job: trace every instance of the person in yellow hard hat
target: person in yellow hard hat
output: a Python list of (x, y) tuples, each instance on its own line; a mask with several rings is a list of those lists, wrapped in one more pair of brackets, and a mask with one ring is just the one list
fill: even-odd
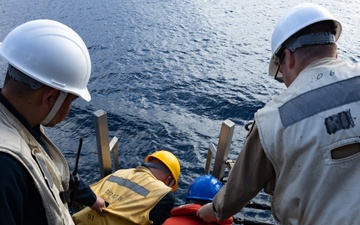
[(159, 150), (145, 157), (144, 164), (135, 168), (125, 169), (121, 169), (107, 176), (91, 186), (92, 190), (109, 204), (104, 210), (107, 216), (101, 216), (93, 210), (88, 207), (80, 211), (73, 215), (74, 222), (79, 225), (113, 225), (117, 224), (136, 225), (160, 225), (170, 216), (170, 212), (175, 203), (175, 197), (174, 192), (177, 190), (180, 173), (180, 164), (175, 155), (168, 151), (164, 150)]
[(0, 55), (8, 64), (3, 86), (0, 90), (0, 210), (0, 224), (15, 225), (35, 224), (40, 225), (69, 225), (74, 224), (68, 208), (68, 203), (74, 201), (91, 207), (101, 213), (105, 204), (104, 200), (94, 194), (90, 188), (81, 181), (77, 189), (72, 185), (69, 167), (61, 152), (44, 133), (44, 126), (52, 127), (63, 121), (68, 114), (73, 101), (79, 97), (89, 102), (91, 98), (87, 86), (91, 72), (91, 61), (87, 47), (79, 35), (69, 27), (57, 21), (45, 19), (39, 19), (26, 22), (14, 28), (4, 39), (0, 44)]
[(302, 3), (288, 10), (275, 27), (271, 40), (271, 54), (268, 73), (278, 81), (284, 83), (287, 89), (255, 113), (254, 123), (248, 134), (245, 144), (229, 174), (227, 182), (210, 203), (203, 206), (197, 213), (205, 221), (221, 220), (235, 214), (262, 190), (271, 195), (273, 217), (281, 224), (296, 224), (300, 225), (317, 224), (358, 224), (360, 220), (359, 208), (360, 162), (360, 121), (357, 117), (360, 113), (360, 64), (338, 58), (337, 42), (342, 30), (341, 23), (323, 6), (311, 3)]

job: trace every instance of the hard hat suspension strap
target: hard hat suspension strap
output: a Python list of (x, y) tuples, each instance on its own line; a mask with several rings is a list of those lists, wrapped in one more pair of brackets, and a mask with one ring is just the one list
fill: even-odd
[(47, 125), (54, 117), (57, 113), (64, 101), (67, 96), (67, 93), (60, 91), (60, 92), (57, 98), (53, 107), (49, 113), (46, 117), (41, 123), (43, 125)]
[(9, 63), (8, 68), (8, 73), (9, 75), (12, 79), (28, 84), (34, 91), (44, 85), (43, 84), (32, 78), (23, 73), (11, 65)]
[(331, 33), (325, 32), (321, 32), (323, 33), (315, 33), (303, 35), (295, 38), (290, 38), (290, 40), (286, 41), (283, 46), (288, 49), (292, 52), (295, 52), (296, 49), (302, 47), (316, 45), (322, 45), (331, 44), (335, 43), (335, 35)]

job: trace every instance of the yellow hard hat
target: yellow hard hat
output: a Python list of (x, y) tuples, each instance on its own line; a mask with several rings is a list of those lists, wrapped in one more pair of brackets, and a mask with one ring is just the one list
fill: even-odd
[(155, 158), (159, 160), (167, 166), (167, 167), (170, 171), (172, 176), (175, 180), (175, 182), (173, 186), (172, 187), (172, 191), (175, 192), (178, 186), (178, 182), (180, 174), (180, 164), (176, 156), (170, 152), (165, 150), (159, 150), (145, 157), (145, 162), (148, 162), (151, 158)]

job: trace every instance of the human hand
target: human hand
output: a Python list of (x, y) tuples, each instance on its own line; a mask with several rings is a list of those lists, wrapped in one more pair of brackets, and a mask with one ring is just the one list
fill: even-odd
[(204, 221), (209, 223), (213, 221), (217, 221), (217, 219), (215, 213), (213, 209), (213, 205), (212, 203), (208, 203), (204, 205), (196, 212), (197, 216), (201, 218)]
[(100, 196), (97, 196), (96, 202), (91, 206), (91, 209), (96, 210), (100, 215), (104, 216), (106, 215), (102, 208), (106, 207), (105, 204), (104, 198), (103, 200)]

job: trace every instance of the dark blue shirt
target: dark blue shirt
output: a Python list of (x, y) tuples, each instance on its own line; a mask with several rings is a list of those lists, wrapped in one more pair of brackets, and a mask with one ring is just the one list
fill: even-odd
[(169, 193), (164, 196), (150, 212), (149, 215), (150, 220), (154, 221), (153, 222), (153, 225), (160, 225), (164, 223), (166, 219), (170, 217), (171, 216), (170, 212), (173, 207), (174, 209), (175, 196), (173, 192), (171, 190)]

